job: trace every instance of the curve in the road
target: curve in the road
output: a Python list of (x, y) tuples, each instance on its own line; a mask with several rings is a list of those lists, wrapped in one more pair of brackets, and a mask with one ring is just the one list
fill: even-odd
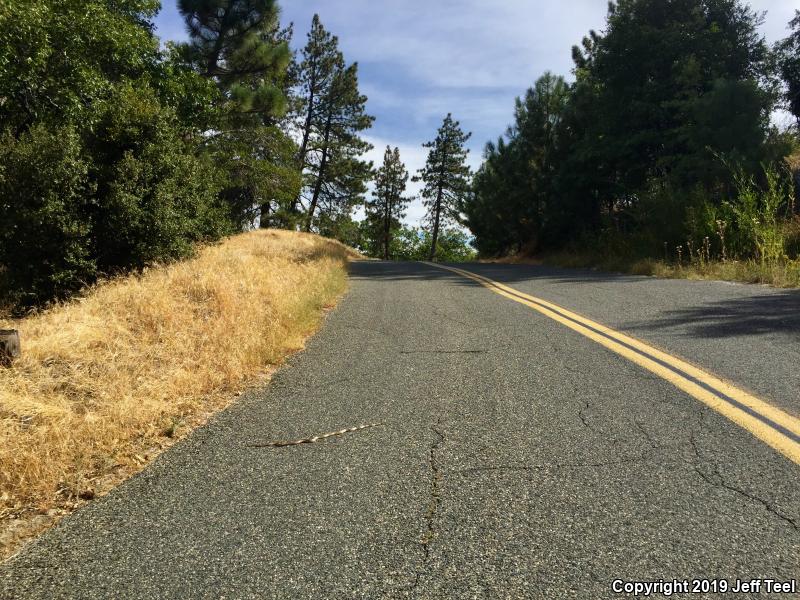
[(643, 342), (545, 300), (524, 293), (514, 288), (467, 270), (435, 263), (423, 262), (429, 266), (446, 270), (475, 281), (497, 294), (527, 306), (596, 342), (664, 379), (737, 424), (800, 466), (800, 420), (763, 400), (677, 357), (666, 353)]

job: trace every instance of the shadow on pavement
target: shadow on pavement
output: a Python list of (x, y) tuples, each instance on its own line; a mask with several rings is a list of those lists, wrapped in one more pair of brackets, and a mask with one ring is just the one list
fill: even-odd
[[(800, 291), (786, 290), (725, 299), (660, 312), (657, 318), (624, 324), (625, 329), (632, 331), (650, 331), (654, 329), (673, 329), (688, 337), (720, 338), (778, 333), (800, 338)], [(512, 285), (516, 282), (546, 279), (549, 284), (569, 284), (636, 283), (665, 281), (652, 278), (579, 269), (569, 269), (535, 265), (508, 265), (488, 263), (460, 263), (451, 265)], [(350, 275), (355, 279), (446, 281), (465, 286), (479, 286), (476, 282), (449, 271), (433, 267), (417, 262), (357, 261), (350, 264)], [(705, 282), (683, 282), (695, 286)]]
[(719, 301), (697, 306), (667, 311), (659, 318), (627, 325), (625, 329), (638, 330), (666, 329), (673, 328), (684, 330), (684, 335), (691, 337), (719, 338), (780, 333), (800, 338), (800, 291), (786, 291), (781, 293), (757, 295)]
[[(580, 269), (571, 269), (534, 265), (513, 265), (486, 263), (441, 263), (445, 265), (463, 269), (509, 284), (520, 281), (529, 281), (537, 279), (547, 279), (554, 282), (573, 283), (591, 283), (647, 280), (642, 277)], [(350, 273), (353, 278), (404, 280), (444, 280), (461, 281), (467, 284), (477, 285), (475, 283), (452, 272), (426, 265), (420, 262), (372, 261), (355, 261), (350, 264)]]

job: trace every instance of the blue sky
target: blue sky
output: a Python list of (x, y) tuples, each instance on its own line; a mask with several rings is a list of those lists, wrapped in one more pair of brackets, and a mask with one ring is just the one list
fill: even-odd
[[(369, 97), (368, 111), (376, 117), (375, 125), (365, 136), (375, 147), (369, 157), (379, 165), (386, 145), (398, 146), (409, 171), (422, 167), (426, 154), (421, 144), (433, 137), (445, 114), (451, 111), (466, 131), (471, 131), (470, 162), (474, 169), (479, 165), (484, 144), (502, 133), (512, 118), (513, 100), (547, 70), (569, 77), (572, 68), (571, 49), (590, 29), (603, 30), (607, 6), (607, 0), (505, 0), (496, 3), (483, 0), (406, 0), (400, 3), (376, 0), (285, 0), (282, 5), (282, 23), (295, 23), (295, 47), (304, 45), (313, 14), (318, 12), (326, 29), (338, 36), (347, 62), (359, 62), (361, 90)], [(754, 10), (767, 12), (762, 32), (770, 42), (786, 36), (786, 27), (797, 6), (795, 0), (751, 0)], [(187, 36), (173, 0), (162, 0), (163, 9), (156, 19), (157, 33), (164, 40), (182, 40)], [(409, 208), (407, 221), (414, 226), (425, 211), (418, 200)]]

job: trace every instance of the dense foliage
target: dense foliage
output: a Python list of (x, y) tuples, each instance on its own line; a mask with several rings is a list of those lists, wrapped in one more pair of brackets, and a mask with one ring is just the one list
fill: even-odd
[(5, 33), (0, 49), (0, 215), (0, 270), (18, 302), (24, 305), (66, 295), (102, 274), (186, 255), (193, 242), (218, 236), (230, 229), (217, 199), (217, 181), (204, 155), (195, 152), (196, 139), (212, 114), (217, 92), (193, 72), (161, 53), (149, 23), (159, 4), (151, 0), (121, 0), (111, 3), (94, 0), (34, 0), (24, 3), (0, 3), (0, 25)]
[[(160, 45), (151, 22), (159, 7), (158, 0), (33, 0), (29, 2), (0, 2), (0, 24), (4, 31), (0, 57), (0, 295), (21, 307), (67, 296), (101, 276), (189, 255), (196, 243), (252, 226), (260, 218), (261, 226), (303, 227), (344, 238), (361, 229), (350, 218), (353, 207), (363, 202), (372, 166), (359, 158), (370, 146), (357, 135), (374, 120), (365, 111), (366, 98), (358, 92), (357, 65), (348, 65), (316, 16), (302, 62), (297, 62), (290, 48), (292, 28), (280, 28), (276, 0), (179, 0), (189, 36), (187, 43)], [(303, 132), (301, 148), (294, 140), (294, 128)]]
[[(721, 255), (725, 227), (737, 227), (735, 215), (749, 205), (750, 216), (769, 223), (790, 209), (791, 186), (784, 185), (783, 157), (792, 151), (792, 134), (778, 132), (770, 123), (770, 116), (782, 98), (772, 65), (780, 64), (786, 85), (785, 103), (795, 111), (797, 46), (796, 33), (772, 51), (757, 32), (760, 17), (739, 0), (623, 0), (610, 4), (605, 33), (591, 32), (573, 52), (575, 83), (547, 73), (516, 104), (515, 121), (504, 137), (486, 147), (484, 164), (476, 175), (472, 194), (464, 208), (478, 248), (485, 255), (556, 250), (567, 246), (592, 247), (601, 251), (659, 256), (666, 246), (670, 257), (678, 245), (710, 246), (709, 253)], [(761, 254), (753, 243), (739, 247), (742, 256)], [(781, 189), (780, 203), (772, 198)]]
[(292, 60), (289, 44), (291, 32), (280, 30), (276, 0), (179, 0), (178, 7), (186, 22), (190, 41), (175, 47), (176, 54), (198, 74), (214, 83), (218, 90), (215, 106), (215, 119), (203, 142), (202, 151), (213, 159), (220, 172), (220, 198), (227, 208), (229, 219), (237, 229), (252, 223), (261, 211), (269, 213), (288, 197), (295, 194), (301, 182), (293, 161), (294, 145), (287, 133), (275, 125), (288, 111), (288, 68)]
[[(473, 257), (472, 243), (485, 255), (591, 247), (598, 252), (648, 256), (781, 260), (800, 251), (800, 227), (794, 200), (800, 180), (797, 129), (778, 131), (769, 120), (776, 108), (786, 108), (800, 123), (800, 11), (789, 24), (789, 35), (771, 49), (757, 32), (761, 17), (739, 0), (621, 0), (610, 5), (604, 34), (590, 33), (573, 52), (575, 82), (546, 72), (516, 103), (513, 123), (504, 136), (486, 147), (484, 164), (473, 176), (466, 164), (468, 133), (448, 114), (428, 148), (427, 162), (415, 175), (427, 213), (422, 230), (403, 226), (408, 174), (397, 149), (388, 149), (377, 172), (363, 156), (371, 147), (363, 133), (374, 124), (359, 88), (358, 65), (345, 60), (337, 39), (315, 15), (304, 48), (292, 52), (293, 26), (281, 27), (276, 0), (179, 0), (190, 39), (162, 47), (152, 31), (158, 0), (32, 0), (0, 3), (0, 285), (0, 303), (23, 307), (65, 297), (100, 277), (190, 255), (195, 244), (252, 226), (301, 228), (334, 237), (381, 258), (463, 260)], [(354, 221), (355, 208), (363, 206), (366, 219)], [(469, 226), (474, 238), (458, 227)]]
[[(418, 261), (424, 261), (429, 260), (432, 244), (432, 231), (426, 229), (402, 227), (396, 231), (392, 239), (390, 252), (393, 260)], [(476, 251), (471, 247), (469, 235), (461, 229), (453, 227), (445, 227), (438, 232), (435, 252), (436, 260), (442, 262), (463, 262), (473, 260), (477, 257)]]
[(800, 10), (796, 10), (794, 18), (789, 23), (792, 33), (777, 45), (778, 62), (781, 75), (786, 85), (785, 96), (787, 106), (800, 126)]

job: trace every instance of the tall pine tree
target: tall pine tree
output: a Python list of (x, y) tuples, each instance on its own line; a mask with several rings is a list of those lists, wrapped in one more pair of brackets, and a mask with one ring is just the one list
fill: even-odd
[(372, 250), (374, 254), (381, 254), (385, 261), (391, 258), (391, 247), (394, 234), (402, 226), (400, 221), (405, 215), (405, 209), (410, 199), (404, 196), (409, 174), (400, 158), (399, 148), (391, 149), (388, 145), (385, 152), (382, 166), (376, 171), (374, 197), (366, 203), (366, 216), (371, 240), (374, 246)]
[(311, 150), (309, 146), (316, 118), (320, 110), (325, 96), (329, 93), (335, 75), (341, 68), (344, 61), (341, 53), (338, 49), (338, 38), (325, 30), (318, 15), (314, 14), (307, 43), (302, 52), (302, 60), (297, 67), (297, 77), (300, 89), (300, 99), (298, 115), (301, 119), (300, 128), (300, 143), (298, 153), (298, 163), (301, 170), (305, 168), (308, 155)]
[(786, 101), (789, 109), (796, 119), (796, 123), (800, 128), (800, 11), (796, 10), (795, 16), (789, 23), (792, 33), (777, 45), (780, 73), (786, 85)]
[(422, 191), (423, 203), (427, 209), (426, 219), (431, 229), (431, 244), (428, 256), (429, 260), (435, 260), (440, 229), (450, 222), (459, 221), (460, 209), (470, 190), (471, 173), (466, 161), (468, 150), (463, 147), (472, 134), (463, 132), (458, 121), (454, 120), (449, 112), (438, 131), (435, 140), (422, 145), (429, 150), (429, 154), (425, 165), (412, 180), (425, 183)]
[(189, 42), (178, 47), (179, 54), (201, 74), (216, 83), (220, 93), (216, 121), (203, 144), (225, 178), (221, 196), (228, 206), (233, 220), (244, 226), (249, 225), (260, 211), (264, 223), (270, 223), (270, 213), (291, 202), (300, 186), (293, 159), (296, 147), (289, 137), (277, 127), (286, 109), (288, 92), (291, 82), (287, 75), (287, 69), (292, 58), (289, 48), (291, 29), (279, 29), (278, 8), (275, 0), (179, 0), (178, 7), (184, 17), (190, 37)]
[(363, 202), (367, 181), (372, 177), (372, 163), (362, 160), (361, 156), (373, 147), (359, 136), (360, 131), (370, 128), (375, 118), (366, 113), (366, 96), (360, 94), (358, 87), (357, 64), (345, 67), (340, 63), (336, 67), (329, 87), (325, 92), (312, 116), (305, 165), (305, 184), (302, 196), (307, 200), (307, 207), (304, 228), (310, 232), (316, 218), (322, 213), (326, 219), (335, 221), (338, 217), (349, 217), (353, 207)]
[(475, 243), (484, 255), (494, 255), (536, 249), (550, 234), (558, 219), (562, 203), (554, 187), (554, 178), (561, 163), (556, 155), (563, 119), (570, 97), (570, 90), (564, 79), (547, 72), (522, 97), (516, 100), (514, 123), (508, 129), (506, 136), (486, 146), (483, 164), (475, 175), (473, 182), (474, 192), (463, 207), (469, 227), (475, 235)]
[[(343, 67), (344, 59), (338, 48), (338, 38), (325, 30), (318, 14), (315, 14), (307, 38), (307, 42), (301, 53), (301, 60), (292, 64), (291, 72), (296, 85), (297, 95), (292, 112), (295, 127), (296, 139), (300, 140), (296, 155), (296, 164), (299, 172), (303, 174), (316, 158), (316, 148), (312, 145), (318, 115), (325, 97), (330, 91), (335, 75)], [(305, 215), (301, 215), (303, 196), (303, 187), (296, 192), (284, 221), (286, 227), (296, 227)]]
[(276, 0), (178, 0), (178, 7), (186, 22), (190, 40), (183, 48), (185, 55), (202, 74), (217, 81), (227, 101), (226, 112), (237, 115), (252, 115), (271, 116), (282, 113), (285, 109), (286, 99), (278, 82), (285, 76), (291, 57), (287, 41), (278, 39), (275, 34), (279, 12)]

